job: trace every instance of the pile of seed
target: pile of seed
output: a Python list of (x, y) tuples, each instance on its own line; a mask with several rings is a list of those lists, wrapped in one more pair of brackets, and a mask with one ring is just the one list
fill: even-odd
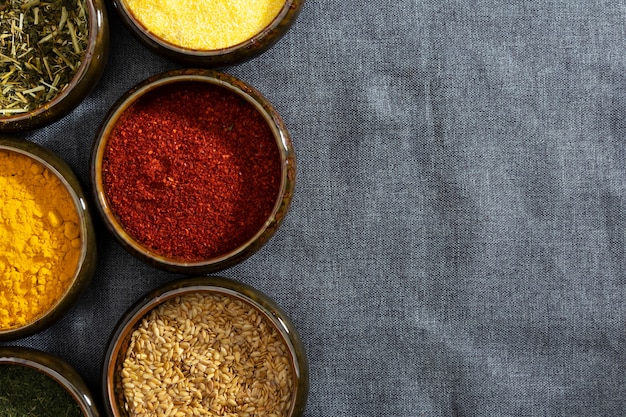
[(239, 299), (223, 294), (205, 292), (183, 295), (164, 302), (148, 313), (133, 332), (122, 370), (122, 381), (127, 410), (131, 416), (196, 416), (279, 417), (286, 416), (291, 406), (294, 381), (294, 374), (287, 345), (271, 322), (255, 308)]

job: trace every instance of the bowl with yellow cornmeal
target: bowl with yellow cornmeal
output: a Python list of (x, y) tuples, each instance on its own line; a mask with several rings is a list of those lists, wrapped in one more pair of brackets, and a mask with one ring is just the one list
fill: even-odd
[(96, 261), (96, 245), (95, 234), (85, 195), (79, 181), (68, 164), (50, 150), (26, 140), (14, 138), (0, 138), (0, 341), (14, 340), (41, 331), (62, 317), (73, 304), (89, 283), (94, 273)]
[(261, 54), (278, 42), (294, 23), (303, 5), (304, 0), (219, 0), (211, 1), (177, 0), (164, 1), (158, 0), (114, 0), (114, 5), (121, 19), (133, 34), (146, 46), (155, 52), (182, 64), (210, 68), (219, 68), (244, 62)]

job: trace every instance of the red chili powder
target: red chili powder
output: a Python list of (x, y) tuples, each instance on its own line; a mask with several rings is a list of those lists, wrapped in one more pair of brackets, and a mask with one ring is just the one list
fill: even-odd
[(261, 114), (249, 103), (223, 87), (201, 82), (180, 82), (161, 87), (145, 94), (126, 110), (113, 129), (103, 156), (103, 177), (104, 189), (111, 208), (128, 234), (151, 250), (166, 257), (182, 261), (198, 261), (221, 255), (240, 246), (256, 234), (271, 214), (279, 193), (281, 170), (279, 151), (270, 127)]

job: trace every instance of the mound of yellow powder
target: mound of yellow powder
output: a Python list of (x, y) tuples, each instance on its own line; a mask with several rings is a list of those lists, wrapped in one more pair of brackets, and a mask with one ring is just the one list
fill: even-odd
[(270, 24), (276, 17), (285, 4), (285, 0), (214, 0), (210, 1), (180, 0), (124, 0), (127, 7), (133, 15), (149, 32), (170, 43), (184, 48), (200, 50), (212, 50), (230, 47), (250, 39)]
[(81, 241), (78, 215), (71, 196), (59, 178), (37, 161), (16, 152), (0, 151), (0, 329), (14, 328), (35, 320), (47, 311), (58, 301), (70, 284), (77, 267), (80, 254)]

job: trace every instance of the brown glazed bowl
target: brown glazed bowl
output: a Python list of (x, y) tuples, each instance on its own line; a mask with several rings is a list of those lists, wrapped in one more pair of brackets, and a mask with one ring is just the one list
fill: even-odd
[(88, 40), (84, 60), (64, 90), (49, 101), (39, 107), (27, 112), (3, 115), (0, 111), (0, 132), (6, 133), (33, 130), (50, 124), (60, 119), (68, 114), (80, 104), (98, 83), (104, 71), (109, 51), (109, 28), (105, 0), (86, 0), (88, 19)]
[[(112, 333), (104, 356), (101, 381), (104, 409), (109, 417), (128, 417), (129, 413), (126, 407), (122, 370), (133, 332), (137, 329), (143, 318), (152, 310), (163, 303), (181, 296), (197, 294), (209, 294), (226, 296), (235, 299), (266, 318), (272, 327), (274, 327), (289, 353), (293, 381), (289, 409), (285, 417), (298, 417), (303, 415), (307, 400), (309, 385), (309, 372), (307, 356), (301, 339), (293, 323), (282, 309), (264, 293), (252, 287), (237, 281), (221, 277), (210, 277), (204, 276), (176, 280), (163, 285), (142, 297), (128, 310), (118, 322)], [(173, 361), (165, 363), (163, 367), (191, 367), (194, 363), (179, 363), (179, 358)], [(230, 343), (236, 344), (235, 328), (226, 318), (222, 325), (231, 328)], [(180, 325), (189, 328), (188, 319), (169, 323), (173, 326)], [(194, 356), (191, 362), (204, 361)], [(202, 324), (196, 324), (196, 329), (200, 329)], [(212, 377), (207, 375), (206, 384)], [(169, 354), (165, 353), (163, 357), (170, 358)], [(240, 361), (245, 361), (243, 355)], [(224, 361), (222, 366), (227, 366)]]
[[(96, 206), (107, 228), (117, 241), (130, 253), (144, 262), (163, 270), (190, 275), (211, 273), (230, 267), (243, 261), (259, 250), (275, 233), (280, 226), (290, 206), (295, 186), (296, 166), (295, 154), (289, 133), (277, 111), (262, 94), (252, 87), (230, 75), (208, 69), (180, 69), (156, 75), (140, 83), (125, 94), (114, 104), (101, 125), (94, 141), (91, 158), (91, 180)], [(171, 90), (179, 83), (191, 83), (207, 83), (235, 94), (248, 103), (261, 115), (271, 130), (280, 160), (280, 184), (271, 213), (262, 226), (246, 242), (231, 250), (207, 259), (186, 261), (169, 257), (152, 250), (126, 230), (113, 208), (107, 193), (104, 175), (105, 156), (109, 140), (118, 121), (123, 119), (124, 114), (135, 102), (149, 94), (164, 88)], [(124, 175), (137, 166), (133, 163), (125, 169)], [(133, 134), (129, 140), (142, 134), (138, 132)], [(187, 208), (181, 206), (181, 212), (187, 213)], [(185, 117), (179, 112), (176, 117)], [(176, 134), (168, 131), (167, 135)], [(163, 164), (170, 163), (164, 160)]]
[(77, 267), (71, 283), (65, 292), (48, 311), (41, 316), (23, 326), (0, 329), (0, 341), (7, 341), (25, 337), (42, 331), (60, 319), (73, 305), (84, 291), (91, 281), (95, 271), (97, 259), (97, 248), (95, 232), (85, 193), (77, 177), (68, 164), (53, 152), (41, 146), (26, 140), (14, 138), (0, 137), (0, 151), (6, 151), (18, 153), (27, 156), (40, 163), (52, 173), (58, 177), (65, 186), (73, 200), (80, 222), (81, 252)]
[(63, 360), (45, 352), (30, 348), (22, 347), (0, 347), (0, 367), (8, 365), (17, 366), (33, 369), (42, 373), (63, 387), (67, 392), (76, 402), (82, 413), (86, 417), (99, 417), (100, 414), (95, 404), (94, 398), (83, 379), (73, 367)]
[(124, 0), (113, 0), (114, 7), (123, 22), (141, 43), (154, 52), (171, 60), (189, 67), (220, 68), (245, 62), (261, 54), (270, 48), (280, 40), (294, 23), (302, 8), (305, 0), (286, 0), (280, 12), (268, 26), (249, 39), (238, 44), (219, 49), (209, 50), (192, 49), (166, 41), (149, 31), (137, 18)]

